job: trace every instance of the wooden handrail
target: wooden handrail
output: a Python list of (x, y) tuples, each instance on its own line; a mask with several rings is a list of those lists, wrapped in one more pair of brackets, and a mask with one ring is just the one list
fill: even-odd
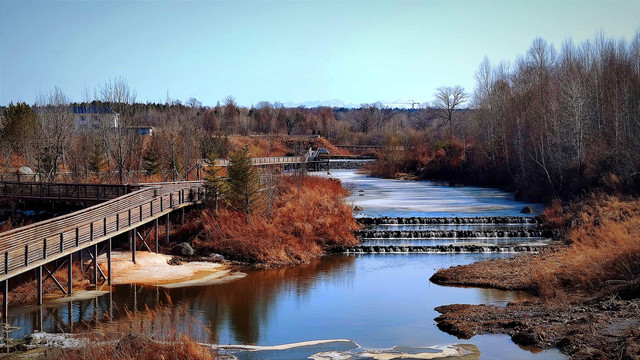
[[(199, 202), (202, 198), (203, 182), (177, 182), (167, 183), (135, 184), (141, 189), (79, 211), (8, 231), (0, 234), (0, 255), (4, 257), (4, 262), (0, 262), (0, 281), (19, 274), (43, 263), (82, 249), (90, 245), (141, 225), (171, 211), (175, 208)], [(194, 189), (197, 195), (192, 198), (184, 193), (188, 190), (190, 195)], [(128, 218), (122, 219), (123, 212), (127, 214)]]

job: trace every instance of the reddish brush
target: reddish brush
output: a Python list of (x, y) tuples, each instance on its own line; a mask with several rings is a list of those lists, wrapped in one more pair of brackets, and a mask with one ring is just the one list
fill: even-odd
[(244, 213), (224, 209), (219, 211), (207, 210), (203, 213), (203, 224), (205, 231), (205, 239), (193, 241), (197, 249), (219, 253), (230, 259), (247, 262), (261, 266), (270, 266), (275, 267), (303, 263), (328, 251), (358, 244), (352, 232), (359, 227), (352, 216), (351, 208), (342, 201), (348, 194), (339, 181), (311, 176), (294, 178), (281, 178), (278, 185), (279, 195), (270, 213), (255, 214), (250, 216), (248, 223)]
[(601, 289), (609, 280), (626, 281), (636, 279), (640, 274), (640, 242), (637, 237), (640, 232), (640, 199), (623, 199), (616, 197), (600, 195), (594, 195), (587, 199), (568, 207), (565, 214), (559, 214), (558, 203), (544, 214), (556, 224), (572, 224), (566, 235), (566, 241), (569, 245), (566, 249), (553, 253), (532, 265), (531, 274), (534, 284), (542, 296), (550, 298), (560, 295), (560, 289), (575, 289), (589, 292)]

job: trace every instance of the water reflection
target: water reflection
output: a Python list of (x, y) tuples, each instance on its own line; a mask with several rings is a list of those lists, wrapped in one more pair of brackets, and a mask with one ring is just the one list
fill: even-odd
[[(441, 255), (419, 254), (388, 254), (384, 255), (342, 255), (328, 256), (304, 266), (283, 269), (247, 271), (247, 276), (230, 282), (198, 287), (167, 289), (153, 286), (125, 285), (113, 287), (113, 291), (92, 299), (62, 303), (50, 302), (41, 308), (35, 306), (12, 309), (11, 323), (22, 328), (12, 336), (19, 336), (37, 329), (53, 332), (83, 329), (77, 322), (92, 322), (109, 312), (118, 320), (108, 324), (111, 331), (139, 331), (188, 333), (200, 341), (224, 344), (244, 344), (273, 345), (321, 339), (349, 339), (368, 349), (381, 349), (401, 345), (417, 347), (456, 343), (460, 340), (438, 330), (433, 321), (439, 314), (432, 310), (437, 306), (451, 303), (490, 304), (502, 305), (510, 301), (528, 296), (522, 293), (489, 289), (442, 287), (429, 282), (429, 277), (439, 268), (504, 256), (497, 254), (447, 254)], [(505, 351), (515, 354), (510, 358), (529, 359), (536, 355), (518, 348), (506, 336), (479, 336), (465, 343), (478, 345), (482, 353), (495, 355)], [(162, 304), (171, 304), (152, 316), (126, 317), (127, 310), (137, 309), (143, 313)], [(557, 353), (544, 352), (539, 355), (543, 358), (557, 357)]]
[[(339, 256), (315, 260), (309, 264), (292, 268), (261, 270), (245, 270), (249, 276), (229, 282), (209, 286), (166, 289), (154, 286), (128, 285), (113, 286), (111, 290), (96, 297), (77, 301), (65, 301), (65, 298), (47, 302), (42, 306), (26, 306), (11, 308), (10, 317), (11, 325), (17, 327), (10, 335), (14, 338), (20, 338), (35, 331), (60, 332), (72, 332), (80, 324), (90, 324), (104, 318), (119, 319), (134, 310), (141, 312), (173, 303), (180, 306), (174, 307), (172, 316), (178, 323), (203, 324), (208, 327), (207, 331), (203, 331), (197, 326), (192, 326), (189, 332), (196, 331), (195, 336), (204, 341), (218, 342), (217, 333), (231, 331), (236, 342), (244, 344), (256, 344), (260, 336), (260, 324), (268, 323), (274, 303), (281, 294), (291, 294), (302, 299), (307, 296), (317, 281), (321, 280), (336, 284), (345, 284), (352, 280), (354, 258)], [(209, 331), (215, 335), (207, 340)], [(172, 328), (181, 327), (176, 324), (171, 324)], [(189, 310), (185, 314), (181, 309)]]

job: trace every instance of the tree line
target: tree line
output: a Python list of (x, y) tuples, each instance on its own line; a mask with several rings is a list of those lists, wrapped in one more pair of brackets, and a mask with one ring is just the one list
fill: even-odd
[[(279, 103), (260, 102), (250, 108), (239, 106), (233, 97), (229, 96), (211, 108), (202, 105), (195, 97), (183, 103), (169, 98), (164, 104), (136, 102), (136, 92), (123, 77), (109, 80), (97, 87), (92, 100), (72, 102), (59, 87), (39, 96), (35, 104), (16, 103), (0, 109), (0, 150), (4, 172), (13, 172), (20, 166), (27, 166), (34, 170), (41, 181), (96, 181), (116, 183), (128, 183), (147, 179), (158, 180), (182, 180), (194, 176), (202, 162), (213, 154), (220, 157), (229, 157), (233, 146), (229, 141), (229, 136), (258, 134), (275, 135), (319, 135), (341, 144), (391, 144), (400, 136), (406, 137), (407, 130), (426, 130), (428, 123), (436, 118), (434, 109), (424, 109), (412, 111), (384, 108), (379, 104), (363, 104), (360, 109), (304, 108), (286, 108)], [(78, 115), (73, 109), (87, 111), (87, 117), (92, 117), (91, 108), (109, 112), (111, 117), (118, 113), (117, 128), (109, 121), (78, 128)], [(134, 131), (139, 127), (153, 127), (153, 137), (141, 137)]]
[[(525, 197), (534, 198), (569, 197), (601, 187), (617, 190), (636, 192), (640, 189), (640, 31), (630, 41), (611, 39), (600, 33), (595, 38), (577, 44), (570, 40), (564, 41), (559, 50), (543, 39), (535, 39), (527, 52), (512, 63), (493, 64), (485, 57), (475, 76), (477, 86), (471, 97), (460, 87), (440, 88), (435, 95), (435, 122), (430, 122), (427, 131), (415, 133), (409, 131), (401, 143), (412, 151), (387, 151), (375, 172), (389, 177), (398, 172), (414, 172), (425, 178), (453, 179), (462, 182), (508, 187)], [(469, 98), (470, 111), (454, 111)]]

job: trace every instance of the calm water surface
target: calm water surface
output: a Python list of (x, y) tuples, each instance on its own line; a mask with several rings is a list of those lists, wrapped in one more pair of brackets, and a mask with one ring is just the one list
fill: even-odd
[[(110, 312), (115, 318), (122, 317), (125, 309), (145, 310), (171, 301), (170, 316), (148, 320), (152, 326), (167, 326), (190, 332), (203, 341), (222, 344), (241, 344), (274, 345), (321, 339), (349, 339), (367, 349), (384, 349), (396, 346), (428, 347), (437, 345), (468, 344), (478, 346), (481, 359), (563, 359), (557, 349), (534, 354), (517, 346), (505, 335), (485, 335), (466, 340), (460, 340), (439, 330), (433, 319), (439, 315), (433, 308), (454, 303), (505, 305), (511, 300), (529, 297), (526, 293), (486, 289), (437, 286), (428, 280), (437, 269), (510, 255), (499, 254), (372, 254), (368, 255), (335, 255), (322, 258), (301, 267), (271, 270), (248, 270), (246, 277), (215, 285), (172, 289), (166, 289), (153, 286), (127, 285), (114, 286), (109, 293), (90, 299), (17, 308), (11, 307), (10, 324), (20, 327), (11, 334), (17, 338), (38, 329), (50, 332), (68, 331), (82, 320), (88, 321)], [(500, 193), (496, 190), (480, 189), (466, 189), (464, 193), (456, 195), (455, 205), (447, 205), (447, 216), (451, 206), (460, 207), (467, 202), (487, 211), (496, 202), (491, 214), (512, 214), (523, 205), (502, 194), (491, 200), (489, 194)], [(255, 359), (304, 358), (318, 351), (327, 351), (327, 346), (286, 352), (248, 352), (235, 354), (241, 359)], [(396, 210), (385, 211), (381, 201), (374, 212), (389, 215), (397, 214)], [(421, 186), (414, 195), (426, 197)], [(343, 174), (352, 177), (359, 177), (351, 171)], [(345, 345), (327, 345), (338, 350)], [(430, 202), (436, 202), (436, 195), (432, 193)], [(407, 187), (401, 193), (409, 197)], [(434, 192), (440, 188), (430, 185)]]

